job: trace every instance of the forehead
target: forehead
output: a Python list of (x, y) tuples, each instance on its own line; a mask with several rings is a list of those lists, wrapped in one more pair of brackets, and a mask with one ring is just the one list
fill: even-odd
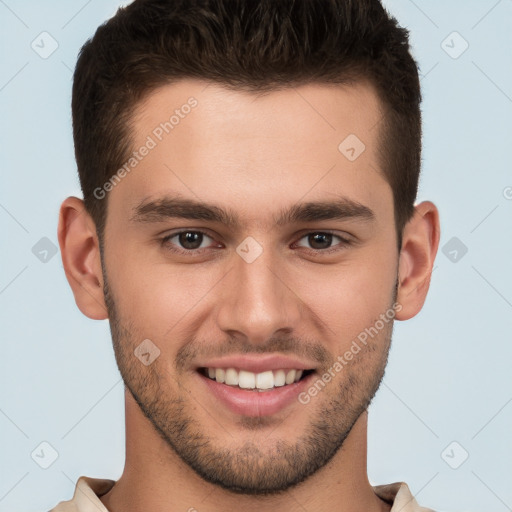
[[(136, 107), (131, 126), (134, 154), (128, 161), (126, 176), (111, 193), (111, 206), (122, 208), (127, 216), (142, 201), (165, 195), (178, 195), (215, 204), (229, 205), (255, 219), (261, 218), (275, 204), (276, 210), (300, 200), (330, 200), (343, 196), (365, 204), (382, 202), (383, 196), (392, 202), (391, 191), (380, 170), (378, 140), (379, 122), (382, 118), (379, 99), (371, 85), (360, 83), (348, 86), (312, 84), (271, 91), (263, 94), (229, 89), (221, 85), (194, 80), (183, 81), (158, 88)], [(269, 211), (269, 219), (276, 213)]]

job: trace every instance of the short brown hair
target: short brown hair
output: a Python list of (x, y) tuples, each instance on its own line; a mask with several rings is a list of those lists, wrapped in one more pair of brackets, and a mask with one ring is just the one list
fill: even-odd
[(131, 145), (130, 121), (135, 108), (146, 95), (158, 87), (185, 78), (206, 79), (232, 88), (260, 92), (311, 83), (348, 83), (359, 80), (369, 81), (377, 90), (385, 113), (379, 126), (381, 166), (383, 174), (393, 190), (396, 232), (400, 249), (403, 227), (413, 214), (420, 171), (421, 136), (420, 89), (417, 65), (410, 54), (407, 31), (383, 8), (379, 0), (136, 0), (98, 28), (94, 36), (81, 49), (74, 75), (72, 106), (75, 153), (86, 208), (94, 220), (101, 240), (106, 218), (107, 200), (97, 199), (93, 191), (103, 185), (123, 164), (133, 149)]

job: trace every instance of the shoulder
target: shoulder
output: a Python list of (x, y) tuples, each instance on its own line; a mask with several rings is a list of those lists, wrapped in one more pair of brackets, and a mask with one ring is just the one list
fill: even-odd
[(74, 494), (71, 500), (61, 502), (49, 512), (108, 512), (99, 498), (101, 496), (109, 491), (113, 486), (115, 481), (107, 479), (98, 479), (81, 476), (78, 480), (76, 485)]
[(389, 484), (374, 486), (375, 493), (383, 500), (392, 505), (391, 512), (434, 512), (433, 509), (421, 507), (412, 494), (408, 486), (405, 482), (397, 482)]

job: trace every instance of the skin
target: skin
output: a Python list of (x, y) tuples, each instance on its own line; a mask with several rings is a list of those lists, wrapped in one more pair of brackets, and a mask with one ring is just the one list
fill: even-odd
[[(257, 95), (189, 79), (157, 89), (137, 107), (133, 123), (134, 149), (140, 147), (159, 124), (192, 95), (199, 103), (109, 194), (102, 262), (95, 226), (79, 199), (71, 197), (62, 202), (58, 235), (65, 269), (79, 309), (91, 319), (110, 319), (117, 362), (126, 385), (126, 464), (122, 477), (101, 500), (111, 512), (149, 511), (296, 510), (384, 511), (391, 507), (375, 495), (366, 475), (367, 407), (382, 378), (391, 339), (392, 321), (379, 331), (327, 386), (306, 404), (295, 402), (270, 417), (236, 415), (206, 392), (194, 367), (199, 360), (227, 354), (290, 354), (309, 361), (320, 376), (351, 347), (353, 340), (397, 303), (394, 319), (406, 320), (418, 314), (425, 301), (440, 234), (438, 210), (429, 200), (416, 205), (414, 215), (404, 228), (402, 250), (397, 251), (392, 190), (380, 171), (378, 155), (378, 123), (383, 115), (374, 89), (364, 82), (344, 87), (315, 84)], [(168, 217), (141, 221), (134, 213), (139, 205), (166, 197), (179, 197), (229, 210), (238, 223), (229, 227), (223, 222)], [(373, 210), (373, 220), (356, 217), (276, 223), (276, 218), (291, 206), (308, 202), (338, 201), (344, 197)], [(195, 255), (180, 246), (177, 237), (161, 241), (180, 230), (200, 230), (208, 233)], [(348, 134), (356, 134), (367, 148), (355, 161), (349, 161), (337, 148)], [(147, 367), (134, 356), (134, 349), (147, 338), (159, 348), (161, 354)], [(242, 259), (235, 249), (249, 235), (264, 249), (251, 264)], [(308, 234), (327, 231), (337, 235), (317, 246)]]

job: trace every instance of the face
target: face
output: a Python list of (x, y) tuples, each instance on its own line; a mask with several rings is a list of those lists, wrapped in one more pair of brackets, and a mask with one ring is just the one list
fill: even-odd
[(138, 152), (108, 195), (108, 213), (104, 236), (103, 265), (106, 297), (117, 362), (129, 392), (171, 449), (204, 479), (237, 493), (272, 494), (292, 487), (325, 465), (338, 451), (357, 419), (364, 412), (382, 379), (391, 337), (398, 267), (392, 191), (379, 169), (378, 142), (379, 102), (372, 88), (363, 84), (344, 86), (311, 85), (258, 95), (191, 80), (158, 89), (139, 106), (133, 122), (133, 147)]

